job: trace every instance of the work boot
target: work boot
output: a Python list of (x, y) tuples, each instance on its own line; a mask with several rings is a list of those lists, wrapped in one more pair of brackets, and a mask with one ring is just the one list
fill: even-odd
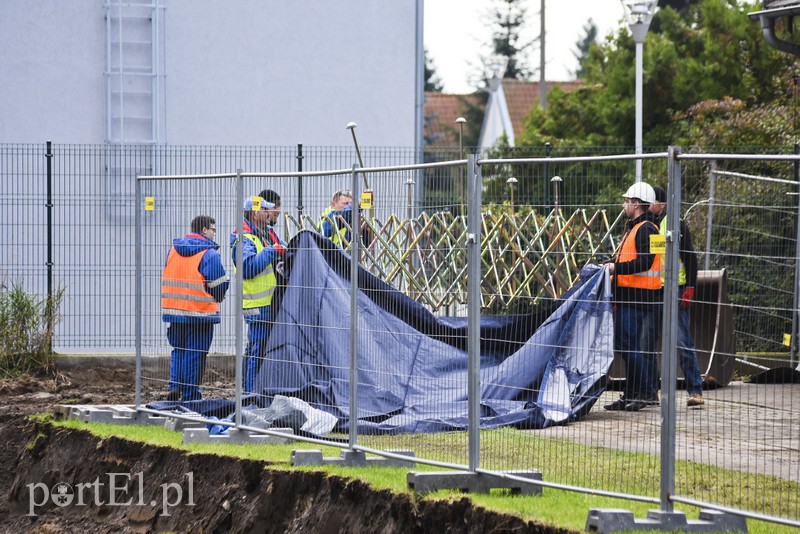
[(695, 407), (700, 406), (704, 404), (704, 400), (702, 394), (690, 394), (687, 400), (687, 407)]
[(624, 411), (626, 405), (630, 402), (623, 397), (621, 397), (612, 403), (604, 406), (604, 409), (612, 411)]
[(642, 401), (649, 405), (661, 406), (660, 405), (660, 401), (658, 392), (657, 391), (650, 395), (645, 397)]
[(624, 406), (624, 411), (631, 412), (638, 411), (648, 406), (648, 402), (638, 399), (632, 399)]

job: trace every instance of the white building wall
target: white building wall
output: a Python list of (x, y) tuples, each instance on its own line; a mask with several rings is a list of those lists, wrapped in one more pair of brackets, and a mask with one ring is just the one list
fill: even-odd
[[(165, 147), (133, 146), (124, 143), (102, 146), (108, 141), (107, 48), (106, 0), (0, 0), (0, 144), (33, 143), (23, 150), (0, 146), (0, 169), (5, 185), (1, 196), (9, 207), (3, 219), (8, 230), (0, 240), (5, 276), (39, 295), (46, 294), (47, 228), (45, 224), (46, 160), (53, 164), (54, 283), (66, 291), (55, 342), (59, 351), (132, 350), (135, 333), (134, 251), (135, 176), (142, 174), (179, 173), (281, 172), (297, 170), (296, 143), (306, 145), (305, 170), (349, 168), (355, 161), (348, 121), (358, 122), (358, 138), (368, 166), (413, 163), (415, 134), (416, 59), (415, 30), (418, 0), (236, 0), (158, 0), (163, 7), (163, 39), (154, 48), (164, 53), (157, 62), (162, 69), (158, 137)], [(216, 217), (226, 266), (232, 273), (226, 241), (239, 216), (230, 189), (223, 189), (208, 197), (194, 194), (179, 197), (188, 213), (164, 221), (157, 256), (166, 252), (170, 238), (184, 234), (193, 215), (206, 212)], [(391, 212), (406, 213), (406, 176), (371, 177), (377, 200), (376, 217), (387, 218)], [(316, 220), (335, 190), (348, 186), (348, 176), (305, 179), (302, 201), (307, 214)], [(301, 200), (296, 179), (250, 180), (246, 185), (246, 196), (270, 186), (281, 193), (286, 212), (296, 213)], [(138, 78), (127, 100), (111, 109), (137, 121), (147, 110), (126, 104), (145, 100)], [(140, 25), (127, 36), (135, 65), (145, 52), (147, 33)], [(264, 150), (204, 149), (182, 151), (177, 145), (267, 146)], [(51, 161), (43, 153), (46, 139), (55, 143)], [(164, 325), (156, 321), (156, 335), (162, 343)], [(383, 151), (381, 147), (405, 147), (402, 151)], [(160, 194), (157, 206), (162, 210), (166, 197)], [(143, 127), (130, 136), (140, 136), (149, 130)], [(346, 147), (328, 152), (328, 146)]]
[(0, 4), (0, 102), (0, 142), (41, 143), (48, 139), (60, 143), (102, 143), (105, 136), (105, 20), (102, 0), (82, 0), (66, 2), (55, 0), (28, 1), (24, 0), (3, 0)]
[[(205, 144), (246, 145), (348, 145), (353, 141), (344, 126), (351, 121), (358, 122), (359, 143), (374, 146), (414, 146), (415, 125), (415, 30), (417, 1), (377, 2), (373, 0), (304, 0), (219, 2), (214, 0), (165, 0), (165, 90), (164, 94), (165, 142), (170, 145)], [(40, 143), (48, 139), (58, 143), (102, 143), (106, 141), (105, 36), (104, 0), (3, 0), (0, 4), (0, 121), (0, 143)]]

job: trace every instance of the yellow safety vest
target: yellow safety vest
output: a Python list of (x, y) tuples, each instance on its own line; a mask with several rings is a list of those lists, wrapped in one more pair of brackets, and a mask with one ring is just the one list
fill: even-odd
[[(258, 308), (270, 305), (277, 283), (277, 279), (271, 263), (253, 279), (243, 279), (243, 307), (245, 316), (252, 315), (258, 315)], [(255, 234), (245, 233), (244, 237), (250, 240), (256, 246), (256, 255), (264, 249), (264, 245), (261, 239)]]
[(328, 220), (332, 227), (332, 235), (328, 237), (331, 241), (341, 247), (345, 247), (348, 241), (344, 238), (347, 232), (347, 227), (339, 228), (335, 216), (330, 215), (336, 211), (332, 208), (328, 206), (323, 212), (319, 222), (320, 233), (322, 232), (325, 221)]
[[(679, 286), (685, 286), (687, 281), (686, 271), (684, 266), (684, 262), (679, 258), (679, 275), (678, 280), (679, 282)], [(660, 223), (659, 231), (661, 235), (666, 235), (666, 217), (663, 217)], [(664, 273), (662, 270), (661, 278), (663, 286), (664, 280)], [(665, 264), (665, 255), (662, 255), (662, 265)]]

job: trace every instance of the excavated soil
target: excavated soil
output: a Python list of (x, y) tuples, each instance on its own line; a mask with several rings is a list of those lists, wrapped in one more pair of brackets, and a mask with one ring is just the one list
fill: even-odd
[(60, 404), (133, 404), (133, 369), (124, 365), (93, 365), (70, 365), (57, 380), (24, 378), (0, 381), (0, 485), (0, 531), (49, 533), (94, 532), (281, 532), (359, 533), (394, 532), (499, 532), (562, 533), (566, 530), (544, 526), (474, 506), (466, 497), (455, 502), (417, 499), (410, 495), (374, 490), (363, 482), (322, 473), (272, 470), (268, 463), (202, 454), (189, 454), (167, 447), (157, 447), (115, 438), (102, 440), (87, 432), (61, 428), (27, 418), (29, 414), (51, 412)]

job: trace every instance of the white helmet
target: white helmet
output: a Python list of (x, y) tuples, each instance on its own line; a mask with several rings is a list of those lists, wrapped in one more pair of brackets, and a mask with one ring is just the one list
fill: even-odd
[(651, 204), (656, 201), (654, 188), (645, 182), (638, 182), (629, 187), (629, 188), (623, 196), (625, 198), (636, 198), (646, 203)]

